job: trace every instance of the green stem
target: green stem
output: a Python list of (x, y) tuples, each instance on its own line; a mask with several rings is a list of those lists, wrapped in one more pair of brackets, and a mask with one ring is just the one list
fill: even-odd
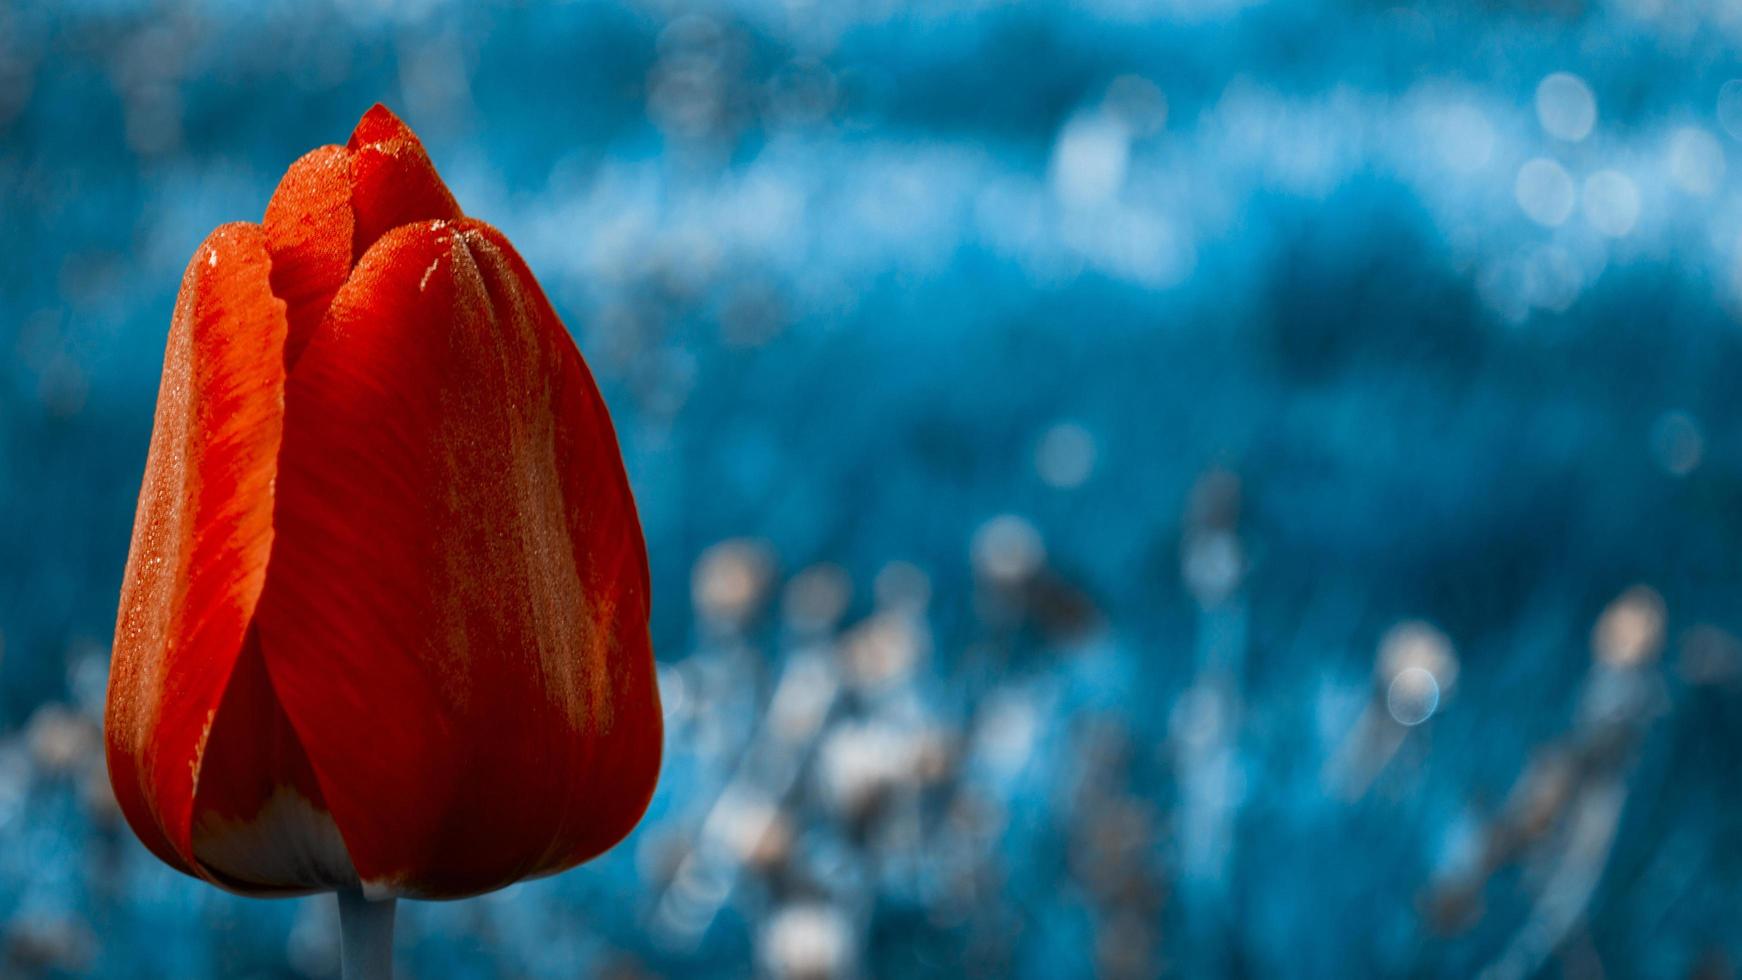
[(396, 899), (390, 898), (379, 901), (368, 900), (357, 888), (337, 892), (341, 929), (342, 980), (392, 980), (392, 939)]

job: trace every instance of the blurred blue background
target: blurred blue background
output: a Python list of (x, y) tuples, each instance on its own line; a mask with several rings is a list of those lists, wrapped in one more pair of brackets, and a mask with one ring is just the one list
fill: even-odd
[(246, 901), (178, 876), (148, 856), (117, 817), (102, 769), (100, 721), (110, 636), (171, 307), (184, 263), (213, 225), (257, 218), (284, 167), (383, 100), (418, 130), (463, 206), (513, 238), (575, 333), (614, 413), (651, 548), (668, 762), (647, 820), (602, 861), (476, 900), (403, 908), (397, 958), (406, 976), (1730, 976), (1742, 955), (1742, 615), (1742, 438), (1735, 401), (1742, 372), (1742, 8), (1722, 0), (1094, 0), (1083, 5), (817, 0), (679, 4), (23, 2), (0, 6), (0, 976), (332, 977), (338, 936), (330, 898)]

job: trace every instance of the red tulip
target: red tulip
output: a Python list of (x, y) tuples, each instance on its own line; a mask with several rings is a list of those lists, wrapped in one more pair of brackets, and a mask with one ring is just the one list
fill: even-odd
[(217, 228), (190, 262), (175, 309), (118, 618), (105, 733), (111, 779), (128, 822), (153, 853), (172, 866), (241, 894), (361, 889), (368, 897), (456, 897), (563, 870), (598, 855), (625, 836), (644, 812), (658, 773), (662, 728), (648, 631), (649, 589), (645, 547), (610, 419), (584, 361), (529, 270), (500, 231), (463, 215), (413, 133), (380, 105), (364, 116), (347, 145), (317, 148), (290, 167), (259, 223)]

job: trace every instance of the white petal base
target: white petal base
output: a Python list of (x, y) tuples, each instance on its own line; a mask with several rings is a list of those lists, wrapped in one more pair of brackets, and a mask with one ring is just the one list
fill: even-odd
[(280, 787), (251, 820), (232, 820), (203, 814), (193, 832), (194, 855), (203, 865), (240, 882), (312, 891), (358, 887), (358, 877), (339, 831), (330, 814), (289, 787)]

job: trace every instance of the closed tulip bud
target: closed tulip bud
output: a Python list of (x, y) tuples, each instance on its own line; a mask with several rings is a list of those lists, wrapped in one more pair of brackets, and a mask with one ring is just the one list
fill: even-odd
[(410, 129), (379, 105), (364, 116), (347, 146), (317, 148), (290, 167), (260, 223), (220, 226), (194, 254), (176, 304), (121, 599), (105, 726), (109, 772), (123, 814), (145, 845), (173, 867), (244, 895), (357, 890), (372, 899), (461, 897), (563, 870), (598, 855), (626, 835), (646, 808), (660, 765), (661, 721), (648, 631), (649, 587), (645, 546), (611, 422), (587, 366), (528, 268), (500, 231), (463, 215)]

